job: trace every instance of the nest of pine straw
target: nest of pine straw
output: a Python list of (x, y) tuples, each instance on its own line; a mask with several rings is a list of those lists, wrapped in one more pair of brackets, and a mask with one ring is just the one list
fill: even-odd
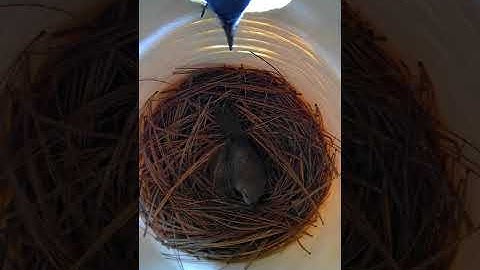
[(21, 54), (4, 76), (0, 86), (1, 118), (0, 131), (7, 130), (7, 134), (0, 134), (0, 245), (0, 269), (130, 269), (138, 267), (138, 182), (134, 179), (138, 178), (138, 121), (137, 90), (138, 24), (137, 1), (121, 0), (116, 2), (95, 19), (87, 23), (80, 23), (61, 31), (42, 31)]
[[(159, 241), (165, 245), (198, 257), (226, 261), (253, 259), (271, 252), (302, 236), (308, 226), (319, 218), (319, 207), (326, 200), (334, 173), (332, 140), (323, 129), (319, 110), (312, 108), (302, 101), (298, 92), (279, 74), (263, 70), (222, 66), (205, 68), (181, 69), (176, 73), (183, 77), (180, 82), (154, 95), (147, 101), (140, 118), (140, 199), (146, 226), (151, 228)], [(214, 116), (214, 110), (226, 102), (232, 104), (245, 132), (256, 147), (264, 162), (268, 178), (264, 195), (254, 209), (248, 206), (240, 198), (216, 191), (215, 185), (208, 168), (215, 155), (226, 143)]]
[(451, 131), (440, 120), (434, 97), (435, 89), (422, 63), (418, 64), (418, 72), (412, 73), (409, 68), (385, 50), (385, 37), (379, 37), (344, 0), (342, 7), (342, 149), (344, 154), (342, 160), (342, 259), (343, 269), (449, 269), (457, 250), (463, 239), (479, 229), (466, 213), (465, 204), (467, 200), (465, 193), (469, 182), (480, 176), (480, 166), (467, 157), (468, 150), (479, 154), (479, 150)]

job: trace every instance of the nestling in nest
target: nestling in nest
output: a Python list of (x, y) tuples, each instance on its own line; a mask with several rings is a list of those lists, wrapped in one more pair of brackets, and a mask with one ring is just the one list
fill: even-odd
[(312, 108), (302, 101), (298, 92), (280, 75), (272, 72), (254, 69), (221, 66), (195, 69), (182, 69), (176, 73), (185, 76), (179, 83), (153, 95), (146, 104), (141, 113), (140, 150), (140, 180), (142, 215), (146, 224), (163, 244), (203, 258), (228, 261), (256, 258), (284, 246), (300, 237), (307, 227), (319, 217), (319, 206), (326, 200), (334, 173), (332, 140), (324, 131), (318, 107)]

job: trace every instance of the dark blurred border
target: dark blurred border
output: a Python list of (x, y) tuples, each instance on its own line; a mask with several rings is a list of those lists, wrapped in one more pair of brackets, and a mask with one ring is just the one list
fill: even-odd
[[(480, 129), (478, 123), (480, 94), (477, 67), (480, 63), (480, 55), (477, 51), (480, 46), (480, 3), (474, 0), (406, 1), (344, 0), (359, 16), (352, 20), (351, 14), (342, 13), (342, 228), (343, 269), (478, 269), (480, 262), (479, 249), (480, 201), (477, 195), (480, 190), (479, 164)], [(418, 82), (430, 90), (422, 93), (431, 95), (428, 99), (434, 102), (423, 108), (434, 110), (435, 125), (432, 134), (443, 145), (448, 141), (452, 151), (437, 157), (441, 160), (440, 172), (456, 172), (445, 190), (449, 190), (448, 196), (441, 197), (438, 191), (442, 178), (451, 176), (442, 173), (429, 184), (431, 188), (420, 191), (418, 182), (428, 180), (414, 177), (423, 166), (410, 166), (406, 172), (411, 183), (403, 186), (401, 172), (392, 174), (395, 161), (401, 154), (412, 160), (425, 160), (413, 151), (405, 151), (407, 144), (401, 143), (406, 139), (419, 138), (420, 132), (409, 138), (398, 132), (392, 136), (382, 126), (377, 134), (371, 130), (379, 127), (379, 123), (398, 127), (404, 116), (410, 118), (410, 130), (415, 130), (413, 124), (422, 124), (417, 117), (410, 116), (411, 108), (390, 106), (398, 97), (398, 91), (422, 94), (418, 89)], [(367, 137), (400, 140), (381, 144), (364, 152), (365, 161), (376, 155), (371, 167), (354, 159), (354, 151), (370, 143), (361, 139)], [(391, 97), (383, 99), (386, 113), (372, 122), (360, 122), (366, 119), (373, 119), (382, 100), (385, 96), (376, 94), (385, 90), (391, 91)], [(442, 227), (450, 221), (453, 228), (440, 233)], [(359, 196), (359, 190), (370, 190), (367, 197)], [(452, 164), (458, 165), (455, 170), (444, 170)], [(369, 205), (366, 201), (372, 202), (377, 195), (377, 203)], [(398, 149), (385, 155), (392, 146)], [(369, 99), (373, 100), (372, 104), (361, 103)], [(432, 215), (431, 210), (436, 208), (438, 215)], [(366, 171), (372, 175), (362, 179)], [(383, 187), (377, 180), (385, 180)], [(420, 203), (421, 197), (430, 199)], [(427, 161), (426, 166), (436, 165)], [(446, 206), (455, 201), (454, 207)], [(351, 31), (357, 27), (363, 31)], [(410, 77), (412, 82), (402, 79)], [(360, 130), (365, 133), (356, 134)]]
[(51, 1), (27, 2), (11, 1), (0, 4), (0, 34), (3, 44), (1, 48), (4, 60), (1, 66), (0, 101), (0, 269), (136, 269), (138, 265), (138, 32), (138, 1), (125, 0), (87, 1)]

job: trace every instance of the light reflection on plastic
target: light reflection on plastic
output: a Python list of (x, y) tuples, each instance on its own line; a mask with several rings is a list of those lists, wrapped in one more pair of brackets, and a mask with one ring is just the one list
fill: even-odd
[[(256, 46), (241, 45), (237, 45), (236, 48), (237, 48), (236, 52), (240, 52), (241, 53), (245, 51), (249, 52), (254, 51), (258, 56), (259, 54), (266, 55), (270, 55), (270, 56), (274, 55), (278, 56), (278, 53), (268, 49)], [(225, 53), (225, 52), (229, 53), (229, 51), (227, 51), (228, 47), (227, 45), (212, 45), (208, 46), (204, 46), (197, 51), (202, 52), (214, 52), (220, 49), (222, 49), (221, 53)]]
[[(284, 7), (289, 4), (292, 0), (251, 0), (251, 1), (247, 8), (246, 7), (246, 12), (263, 12), (275, 9), (279, 9)], [(189, 0), (192, 2), (198, 3), (203, 5), (207, 4), (205, 0)]]
[(246, 7), (246, 12), (263, 12), (275, 9), (279, 9), (284, 7), (289, 4), (292, 0), (274, 0), (276, 1), (268, 0), (251, 0), (251, 1), (247, 8)]
[(169, 23), (164, 25), (151, 34), (146, 38), (140, 41), (139, 46), (139, 58), (141, 59), (144, 53), (151, 49), (158, 41), (175, 30), (176, 28), (181, 26), (193, 20), (194, 20), (194, 16), (190, 14), (179, 18)]

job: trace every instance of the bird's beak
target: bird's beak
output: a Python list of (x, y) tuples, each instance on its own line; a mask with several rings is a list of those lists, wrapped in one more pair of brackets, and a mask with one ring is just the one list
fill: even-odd
[(242, 189), (240, 193), (242, 194), (243, 199), (246, 204), (251, 205), (252, 203), (249, 199), (248, 195), (246, 194), (248, 194), (246, 190), (247, 189)]
[(229, 47), (229, 50), (232, 51), (233, 46), (234, 42), (234, 38), (236, 31), (236, 25), (234, 24), (226, 23), (228, 24), (223, 24), (223, 28), (225, 32), (227, 38), (227, 42)]

